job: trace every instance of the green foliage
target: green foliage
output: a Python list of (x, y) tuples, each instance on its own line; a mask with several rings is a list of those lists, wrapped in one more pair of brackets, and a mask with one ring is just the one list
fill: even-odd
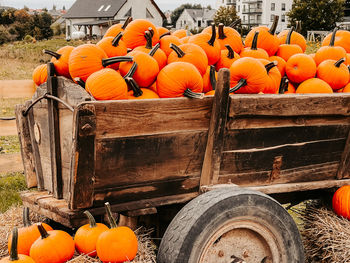
[(333, 1), (325, 0), (294, 0), (293, 5), (291, 11), (287, 13), (289, 18), (289, 22), (290, 26), (295, 26), (298, 20), (302, 22), (302, 34), (306, 35), (307, 31), (314, 30), (319, 30), (330, 31), (336, 26), (336, 22), (342, 22), (344, 15), (344, 6), (345, 0), (331, 0)]
[(238, 16), (236, 10), (237, 9), (233, 6), (226, 6), (228, 7), (221, 6), (217, 11), (214, 17), (214, 20), (215, 24), (219, 24), (222, 23), (226, 26), (229, 26), (230, 24), (240, 18)]
[(184, 9), (200, 9), (204, 8), (200, 5), (202, 4), (184, 4), (174, 10), (171, 15), (171, 21), (173, 26), (175, 27), (178, 19), (182, 13)]
[(17, 135), (12, 135), (14, 136), (0, 136), (0, 154), (6, 154), (15, 153), (19, 153), (20, 151), (20, 147), (19, 140)]
[(0, 175), (0, 213), (2, 213), (9, 209), (11, 206), (16, 205), (20, 205), (22, 202), (19, 193), (21, 191), (27, 190), (24, 174), (21, 172), (17, 172), (13, 173), (9, 173), (4, 175)]
[(0, 26), (0, 45), (1, 45), (7, 42), (11, 39), (11, 37), (9, 33), (5, 27), (1, 25)]

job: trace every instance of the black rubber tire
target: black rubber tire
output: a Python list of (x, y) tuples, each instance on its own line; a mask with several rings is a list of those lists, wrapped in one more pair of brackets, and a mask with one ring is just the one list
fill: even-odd
[(246, 215), (255, 217), (263, 221), (271, 229), (279, 235), (279, 240), (283, 240), (283, 252), (287, 262), (278, 262), (281, 263), (305, 263), (304, 250), (300, 235), (296, 225), (292, 218), (288, 213), (277, 201), (262, 193), (241, 188), (231, 188), (217, 189), (201, 195), (190, 202), (177, 214), (168, 227), (163, 237), (158, 251), (157, 262), (162, 263), (197, 263), (205, 245), (217, 228), (233, 218)]

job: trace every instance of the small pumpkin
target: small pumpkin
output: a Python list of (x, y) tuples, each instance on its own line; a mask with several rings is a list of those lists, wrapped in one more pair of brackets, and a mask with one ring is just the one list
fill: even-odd
[(230, 27), (225, 27), (221, 22), (218, 27), (218, 35), (217, 39), (220, 45), (222, 51), (226, 49), (226, 45), (230, 45), (233, 50), (237, 53), (239, 53), (244, 49), (241, 37), (238, 33), (237, 31)]
[(269, 57), (269, 55), (264, 49), (260, 48), (257, 47), (258, 39), (260, 33), (259, 31), (255, 31), (253, 41), (251, 47), (247, 47), (243, 49), (244, 50), (240, 53), (240, 57), (246, 57), (259, 58), (268, 59)]
[(197, 68), (192, 64), (185, 62), (173, 62), (165, 67), (159, 72), (157, 80), (157, 89), (158, 95), (162, 98), (167, 98), (182, 97), (184, 96), (192, 98), (203, 98), (203, 80), (201, 75)]
[(347, 67), (344, 63), (345, 62), (345, 57), (337, 61), (333, 60), (326, 60), (320, 63), (317, 69), (317, 77), (323, 80), (329, 84), (333, 90), (337, 90), (342, 88), (348, 84), (350, 76), (349, 71)]
[(284, 76), (281, 81), (280, 90), (280, 92), (282, 88), (283, 89), (283, 93), (286, 94), (292, 94), (296, 93), (296, 90), (292, 83), (288, 80), (287, 76)]
[(96, 223), (95, 219), (89, 211), (84, 211), (84, 213), (87, 217), (89, 221), (89, 223), (82, 226), (77, 230), (74, 239), (76, 250), (81, 254), (85, 254), (89, 256), (94, 257), (97, 255), (96, 250), (96, 243), (98, 238), (100, 234), (109, 229), (107, 226), (101, 223)]
[(167, 28), (163, 27), (158, 27), (156, 28), (158, 32), (159, 38), (165, 34), (171, 33), (170, 32)]
[(105, 37), (111, 37), (115, 38), (118, 34), (124, 31), (128, 24), (132, 21), (132, 17), (127, 17), (124, 23), (125, 24), (118, 23), (120, 24), (111, 25), (113, 26), (109, 27), (104, 36)]
[(170, 48), (174, 51), (170, 53), (170, 54), (168, 58), (168, 64), (175, 62), (187, 62), (193, 64), (198, 69), (202, 76), (203, 75), (204, 75), (207, 69), (208, 65), (208, 59), (206, 55), (206, 54), (202, 48), (194, 44), (188, 43), (189, 44), (185, 44), (178, 46), (174, 44), (170, 44)]
[(304, 54), (295, 54), (288, 59), (286, 66), (286, 75), (288, 76), (289, 80), (295, 83), (300, 83), (308, 79), (314, 78), (316, 74), (316, 69), (317, 69), (315, 61), (308, 55)]
[(69, 46), (64, 46), (55, 52), (48, 50), (44, 49), (43, 51), (44, 53), (52, 56), (51, 62), (54, 64), (56, 74), (68, 78), (70, 78), (69, 67), (68, 63), (70, 54), (74, 48), (75, 47)]
[[(302, 35), (298, 32), (297, 32), (298, 30), (291, 32), (290, 42), (291, 44), (295, 44), (299, 46), (302, 50), (302, 54), (303, 53), (305, 52), (307, 47), (307, 43), (303, 35)], [(279, 38), (280, 44), (281, 45), (287, 42), (286, 41), (286, 40), (290, 31), (288, 30), (284, 30), (278, 34), (277, 37)], [(296, 27), (298, 28), (300, 24), (298, 20), (297, 22), (297, 26)]]
[(37, 66), (34, 70), (32, 76), (32, 78), (34, 82), (37, 86), (39, 86), (47, 81), (47, 76), (48, 78), (47, 71), (47, 65), (45, 64), (44, 64)]
[(284, 76), (285, 74), (286, 65), (286, 61), (282, 58), (278, 56), (273, 56), (269, 57), (269, 59), (272, 63), (272, 61), (276, 61), (278, 62), (277, 67), (281, 74), (281, 76)]
[(162, 37), (160, 40), (160, 47), (165, 53), (167, 57), (168, 57), (173, 50), (171, 49), (170, 45), (173, 44), (177, 46), (180, 46), (181, 44), (181, 42), (179, 38), (173, 35), (169, 35)]
[(99, 259), (104, 262), (108, 262), (121, 263), (127, 261), (132, 261), (135, 257), (137, 253), (138, 249), (138, 243), (137, 238), (134, 232), (130, 228), (123, 226), (117, 226), (116, 222), (112, 215), (110, 204), (106, 202), (105, 207), (106, 205), (107, 214), (110, 224), (110, 229), (102, 233), (98, 238), (96, 248)]
[(292, 27), (289, 31), (288, 35), (287, 36), (285, 44), (280, 45), (277, 52), (277, 56), (281, 57), (282, 58), (286, 61), (288, 61), (288, 60), (292, 55), (300, 53), (303, 53), (303, 51), (301, 47), (295, 44), (291, 44), (291, 37), (294, 30), (294, 27)]
[(235, 52), (234, 51), (230, 45), (226, 45), (226, 50), (221, 50), (221, 56), (219, 60), (216, 64), (216, 71), (218, 71), (222, 68), (230, 68), (233, 62), (240, 58), (240, 56)]
[(335, 213), (339, 216), (341, 216), (345, 218), (350, 219), (350, 208), (349, 204), (350, 192), (350, 185), (346, 185), (341, 187), (334, 193), (332, 201), (332, 206)]
[(0, 263), (24, 263), (35, 263), (35, 261), (30, 257), (26, 255), (20, 254), (18, 254), (17, 245), (18, 247), (18, 229), (15, 227), (12, 232), (11, 242), (12, 246), (10, 252), (10, 256), (2, 259), (1, 258)]
[[(334, 37), (334, 46), (338, 46), (342, 47), (347, 51), (345, 52), (350, 53), (350, 40), (349, 42), (350, 36), (350, 32), (346, 30), (338, 30), (337, 29), (336, 34)], [(322, 46), (329, 46), (331, 41), (332, 41), (333, 35), (334, 34), (329, 34), (324, 39), (322, 43)]]
[(63, 263), (69, 260), (73, 257), (75, 250), (75, 246), (73, 238), (67, 233), (63, 231), (59, 230), (54, 230), (47, 232), (41, 223), (40, 225), (37, 226), (40, 232), (42, 238), (38, 238), (33, 244), (30, 249), (30, 257), (37, 263)]
[(329, 84), (322, 80), (317, 78), (312, 78), (306, 80), (299, 85), (296, 91), (296, 93), (302, 94), (315, 93), (333, 93), (333, 91)]
[(134, 49), (135, 47), (142, 46), (146, 45), (147, 41), (144, 36), (145, 31), (151, 31), (153, 32), (152, 39), (152, 46), (156, 45), (159, 41), (159, 37), (158, 32), (156, 28), (150, 21), (143, 19), (137, 19), (128, 24), (129, 25), (125, 28), (124, 33), (123, 40), (126, 44), (128, 48)]
[(217, 79), (217, 73), (214, 66), (213, 65), (208, 67), (206, 72), (203, 76), (203, 92), (206, 93), (212, 90), (215, 90)]
[(184, 37), (188, 36), (188, 31), (185, 29), (181, 29), (174, 31), (171, 35), (178, 37), (180, 39), (184, 38)]
[(266, 71), (268, 77), (266, 82), (262, 91), (262, 93), (267, 94), (276, 94), (278, 93), (281, 81), (281, 75), (277, 67), (276, 67), (278, 63), (277, 61), (271, 61), (264, 59), (259, 59), (259, 61), (261, 61), (265, 67)]

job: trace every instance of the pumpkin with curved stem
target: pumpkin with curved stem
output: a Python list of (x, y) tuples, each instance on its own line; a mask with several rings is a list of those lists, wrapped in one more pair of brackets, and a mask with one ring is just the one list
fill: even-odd
[(285, 74), (286, 65), (286, 61), (282, 58), (278, 56), (273, 56), (269, 57), (269, 59), (272, 63), (272, 61), (276, 61), (278, 62), (277, 67), (281, 74), (281, 76), (284, 76)]
[(157, 80), (157, 89), (158, 95), (162, 98), (167, 98), (182, 97), (184, 96), (192, 98), (203, 98), (203, 80), (201, 75), (197, 68), (194, 65), (187, 62), (173, 62), (165, 67), (159, 72)]
[(240, 57), (248, 57), (259, 58), (268, 59), (269, 57), (269, 55), (264, 49), (260, 48), (257, 47), (258, 39), (260, 33), (259, 31), (255, 31), (253, 41), (251, 47), (247, 47), (243, 49), (244, 50), (240, 53)]
[[(112, 57), (123, 56), (127, 55), (127, 49), (126, 45), (121, 39), (123, 35), (121, 31), (115, 38), (111, 37), (106, 37), (100, 40), (96, 45), (103, 49), (108, 57)], [(110, 66), (112, 68), (116, 70), (119, 68), (119, 63), (115, 63)]]
[(271, 61), (264, 59), (259, 59), (260, 63), (261, 61), (265, 67), (268, 77), (266, 82), (262, 91), (262, 93), (267, 94), (276, 94), (278, 93), (281, 81), (281, 75), (277, 67), (278, 62), (276, 61)]
[(224, 25), (223, 24), (219, 24), (218, 28), (218, 32), (217, 39), (220, 45), (222, 51), (226, 49), (226, 45), (230, 45), (233, 50), (237, 53), (240, 53), (243, 49), (244, 48), (241, 37), (237, 32), (237, 31), (232, 28), (228, 27), (224, 27)]
[(134, 79), (140, 87), (149, 87), (155, 80), (156, 79), (159, 72), (159, 67), (157, 61), (151, 56), (143, 52), (135, 51), (131, 51), (128, 55), (132, 57), (134, 61), (126, 62), (122, 62), (119, 69), (122, 76), (125, 76), (129, 71), (132, 68), (133, 62), (136, 62), (138, 66), (136, 71), (133, 77)]
[(246, 47), (251, 47), (253, 43), (254, 36), (256, 31), (259, 31), (259, 38), (257, 43), (257, 47), (266, 50), (269, 56), (271, 56), (275, 55), (278, 49), (280, 42), (278, 38), (275, 34), (277, 27), (279, 19), (279, 16), (274, 15), (274, 21), (271, 27), (272, 28), (265, 27), (267, 26), (262, 26), (256, 27), (251, 30), (246, 37), (245, 42)]
[(337, 46), (335, 46), (335, 39), (336, 33), (338, 29), (336, 28), (335, 28), (332, 34), (331, 41), (330, 39), (330, 44), (327, 46), (323, 46), (320, 48), (319, 48), (315, 54), (315, 61), (318, 66), (322, 61), (329, 59), (338, 60), (345, 57), (346, 59), (346, 51), (343, 47)]
[(69, 260), (73, 257), (75, 250), (75, 245), (72, 237), (67, 233), (63, 231), (59, 230), (54, 230), (47, 232), (41, 224), (37, 226), (40, 232), (42, 238), (38, 238), (33, 244), (30, 249), (30, 255), (36, 263), (61, 263), (65, 262)]
[(277, 52), (277, 56), (281, 57), (282, 58), (286, 61), (288, 61), (288, 60), (292, 55), (300, 53), (303, 53), (303, 51), (301, 47), (295, 44), (291, 44), (291, 37), (294, 30), (294, 27), (292, 27), (289, 31), (288, 35), (287, 36), (285, 44), (281, 44)]
[(158, 32), (156, 28), (150, 21), (143, 19), (137, 19), (133, 21), (125, 28), (124, 33), (123, 40), (126, 44), (128, 48), (134, 49), (134, 48), (139, 46), (143, 46), (147, 44), (147, 41), (144, 36), (144, 32), (148, 30), (153, 32), (152, 39), (152, 46), (156, 45), (159, 41), (159, 37)]
[(296, 91), (296, 93), (302, 94), (315, 93), (333, 93), (333, 91), (329, 84), (322, 80), (317, 78), (312, 78), (306, 80), (300, 84)]
[(185, 44), (178, 46), (174, 44), (170, 44), (170, 48), (174, 51), (170, 53), (170, 54), (168, 58), (168, 64), (175, 62), (187, 62), (193, 64), (198, 69), (202, 76), (203, 75), (204, 75), (207, 69), (208, 65), (208, 59), (203, 49), (197, 45), (188, 43), (189, 44)]
[(132, 261), (135, 257), (137, 253), (138, 249), (138, 243), (137, 238), (135, 234), (130, 228), (123, 226), (117, 226), (116, 222), (112, 215), (111, 209), (109, 203), (105, 203), (108, 219), (110, 223), (110, 229), (101, 234), (98, 239), (96, 247), (98, 256), (101, 261), (105, 262), (109, 262), (120, 263), (128, 261), (128, 262)]
[(233, 62), (240, 58), (240, 56), (232, 49), (230, 45), (226, 45), (226, 50), (221, 50), (221, 56), (219, 60), (216, 64), (216, 70), (218, 71), (222, 68), (230, 68)]
[(292, 56), (291, 56), (287, 62), (286, 67), (286, 75), (288, 76), (289, 80), (295, 83), (300, 83), (308, 79), (313, 78), (315, 77), (316, 73), (316, 69), (317, 69), (315, 61), (308, 55), (304, 54), (296, 54)]
[(337, 215), (345, 218), (350, 219), (350, 208), (349, 204), (350, 192), (350, 185), (346, 185), (341, 187), (334, 193), (332, 200), (332, 207), (334, 211)]
[(35, 263), (35, 261), (30, 257), (26, 255), (20, 254), (18, 254), (17, 245), (18, 247), (18, 229), (15, 227), (12, 232), (11, 239), (11, 243), (13, 244), (10, 251), (10, 256), (2, 259), (1, 258), (0, 263), (9, 263), (13, 262), (22, 263)]
[[(302, 50), (302, 54), (303, 53), (305, 52), (307, 47), (307, 43), (303, 35), (295, 31), (294, 30), (291, 34), (290, 40), (290, 44), (295, 44), (299, 46)], [(281, 45), (285, 43), (288, 35), (290, 31), (288, 30), (284, 30), (278, 34), (277, 37), (279, 38), (280, 44)]]
[(317, 77), (323, 80), (329, 84), (333, 90), (337, 90), (342, 88), (348, 84), (350, 76), (349, 71), (347, 67), (344, 63), (345, 62), (345, 58), (341, 59), (337, 61), (333, 60), (326, 60), (319, 64), (318, 68), (317, 69)]
[(122, 25), (121, 23), (113, 25), (110, 27), (109, 27), (104, 36), (105, 37), (115, 37), (120, 33), (124, 31), (128, 24), (132, 21), (132, 17), (127, 17), (124, 23)]
[[(349, 42), (350, 36), (350, 32), (346, 30), (337, 30), (336, 34), (334, 38), (334, 46), (338, 46), (342, 47), (347, 51), (345, 52), (350, 53), (350, 40)], [(332, 34), (328, 34), (324, 39), (322, 43), (322, 46), (329, 46), (332, 38)]]
[(195, 35), (190, 38), (188, 43), (190, 43), (195, 44), (199, 46), (204, 50), (207, 55), (208, 59), (208, 64), (211, 65), (215, 65), (218, 61), (220, 59), (221, 51), (220, 45), (218, 41), (216, 39), (216, 29), (214, 23), (212, 26), (212, 33), (211, 35), (204, 33), (199, 34)]
[(296, 89), (295, 88), (292, 84), (287, 77), (288, 76), (284, 76), (281, 81), (280, 87), (279, 89), (279, 93), (282, 94), (292, 94), (296, 93)]
[(72, 80), (74, 81), (74, 82), (80, 86), (85, 89), (85, 85), (86, 86), (84, 81), (83, 81), (78, 77)]
[[(18, 235), (17, 250), (19, 254), (28, 255), (29, 255), (30, 249), (32, 245), (40, 236), (40, 232), (38, 231), (37, 224), (31, 224), (29, 217), (29, 209), (30, 208), (26, 207), (23, 210), (23, 214), (22, 216), (24, 227), (18, 229)], [(8, 249), (9, 253), (11, 251), (12, 243), (12, 235), (10, 235), (8, 241)], [(50, 226), (44, 223), (42, 223), (43, 227), (48, 231), (53, 230)]]
[(34, 70), (32, 76), (32, 78), (34, 82), (37, 86), (39, 86), (47, 81), (47, 65), (45, 64), (44, 64), (37, 66)]
[(171, 44), (175, 44), (176, 46), (180, 46), (181, 44), (180, 39), (178, 37), (171, 35), (167, 35), (169, 36), (165, 36), (160, 39), (160, 47), (165, 53), (167, 57), (168, 57), (173, 50), (170, 47)]
[(189, 35), (188, 30), (184, 29), (181, 29), (174, 31), (171, 35), (178, 37), (180, 39), (181, 39), (188, 36)]
[(93, 73), (98, 71), (110, 65), (124, 61), (132, 61), (132, 57), (116, 57), (108, 58), (105, 52), (99, 47), (95, 45), (91, 44), (85, 44), (75, 48), (71, 53), (69, 60), (69, 69), (72, 79), (77, 77), (81, 78), (86, 83), (87, 78)]
[(44, 49), (43, 51), (44, 53), (52, 56), (51, 62), (54, 64), (56, 74), (68, 78), (70, 78), (69, 67), (68, 63), (70, 54), (74, 48), (75, 47), (69, 46), (64, 46), (55, 52), (48, 50)]
[(203, 92), (206, 93), (212, 90), (215, 90), (217, 78), (217, 73), (214, 66), (212, 65), (208, 67), (206, 72), (203, 76)]
[(107, 226), (101, 223), (96, 223), (95, 219), (94, 218), (89, 211), (84, 211), (84, 214), (88, 217), (89, 223), (82, 226), (77, 230), (74, 239), (76, 250), (81, 254), (85, 254), (89, 256), (94, 257), (97, 255), (96, 250), (96, 243), (98, 238), (100, 234), (109, 229)]
[(242, 94), (248, 93), (249, 94), (257, 94), (263, 91), (268, 77), (266, 69), (264, 65), (257, 59), (249, 57), (244, 57), (246, 58), (241, 58), (235, 61), (230, 68), (231, 77), (230, 82), (231, 90), (230, 88), (230, 93), (234, 92)]
[[(224, 26), (223, 28), (223, 32), (221, 33), (225, 33), (224, 34), (228, 32), (229, 31), (230, 31), (229, 35), (231, 35), (231, 33), (235, 34), (236, 35), (241, 38), (241, 37), (240, 33), (236, 30), (231, 25), (227, 27)], [(206, 33), (211, 34), (212, 30), (211, 26), (209, 26), (205, 28), (202, 32), (202, 33)], [(220, 36), (220, 34), (219, 29), (220, 25), (224, 25), (221, 23), (218, 25), (217, 32), (217, 38), (221, 37)], [(235, 22), (238, 21), (237, 19)]]
[(158, 27), (156, 28), (158, 32), (159, 38), (161, 38), (161, 36), (165, 34), (170, 33), (170, 32), (167, 28), (163, 27)]

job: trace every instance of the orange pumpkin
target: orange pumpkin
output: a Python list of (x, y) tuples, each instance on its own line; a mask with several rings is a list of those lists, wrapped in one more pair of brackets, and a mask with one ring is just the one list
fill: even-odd
[(201, 75), (197, 68), (192, 64), (185, 62), (175, 62), (170, 64), (169, 64), (160, 71), (158, 75), (157, 82), (157, 89), (158, 95), (162, 98), (168, 98), (181, 97), (185, 96), (193, 98), (203, 98), (202, 90), (203, 92), (203, 80)]
[(263, 89), (262, 93), (267, 94), (276, 94), (278, 93), (281, 81), (281, 75), (277, 67), (276, 67), (278, 62), (276, 61), (271, 62), (271, 61), (264, 59), (259, 59), (260, 63), (261, 61), (265, 67), (268, 77)]
[(180, 39), (184, 38), (184, 37), (188, 36), (188, 31), (184, 29), (181, 29), (174, 31), (171, 35), (178, 37)]
[(206, 73), (203, 76), (203, 92), (206, 93), (212, 90), (215, 90), (216, 85), (217, 73), (214, 66), (209, 66), (207, 69)]
[(128, 261), (128, 262), (132, 261), (135, 257), (137, 253), (138, 249), (138, 243), (137, 238), (134, 232), (130, 228), (123, 226), (118, 227), (112, 215), (110, 204), (106, 203), (107, 214), (110, 224), (110, 229), (102, 233), (98, 238), (96, 247), (98, 256), (101, 261), (105, 262), (109, 262), (120, 263)]
[(166, 28), (162, 27), (158, 27), (155, 29), (157, 29), (159, 37), (160, 38), (164, 35), (170, 33), (170, 31)]
[(204, 75), (207, 69), (208, 65), (208, 59), (205, 52), (204, 53), (203, 49), (198, 46), (194, 44), (188, 43), (189, 44), (185, 44), (178, 46), (174, 44), (171, 44), (170, 47), (173, 51), (174, 52), (171, 52), (168, 58), (168, 64), (175, 62), (187, 62), (193, 64), (198, 69), (202, 76), (203, 75)]
[(174, 44), (178, 46), (181, 45), (180, 39), (177, 37), (172, 35), (168, 35), (163, 37), (160, 39), (160, 47), (165, 53), (167, 57), (168, 57), (173, 50), (170, 47), (171, 44)]
[(230, 68), (233, 62), (240, 58), (240, 56), (236, 53), (234, 51), (231, 47), (230, 45), (226, 45), (226, 50), (221, 50), (221, 56), (219, 60), (216, 65), (216, 71), (218, 71), (222, 68)]
[(288, 60), (292, 55), (300, 53), (303, 53), (303, 51), (301, 47), (295, 44), (291, 44), (291, 36), (294, 30), (294, 27), (292, 27), (289, 31), (288, 35), (287, 36), (285, 44), (281, 44), (278, 49), (277, 53), (277, 57), (278, 56), (282, 58), (286, 61), (288, 61)]
[[(240, 33), (236, 30), (234, 28), (236, 22), (239, 22), (240, 24), (240, 19), (239, 19), (235, 21), (227, 27), (224, 27), (224, 33), (227, 29), (229, 30), (238, 36), (241, 37)], [(212, 27), (210, 26), (206, 27), (202, 32), (202, 33), (206, 33), (211, 34), (212, 30)], [(217, 33), (217, 38), (219, 38), (219, 28), (218, 28)], [(219, 25), (218, 27), (224, 24), (220, 23)]]
[[(350, 40), (349, 42), (350, 36), (350, 32), (346, 30), (337, 30), (336, 34), (334, 38), (334, 46), (338, 46), (342, 47), (347, 51), (345, 52), (350, 53)], [(332, 34), (330, 34), (324, 38), (323, 43), (322, 41), (322, 46), (329, 46), (331, 41), (333, 37)]]
[(289, 80), (288, 79), (285, 75), (284, 77), (282, 77), (279, 88), (279, 92), (277, 93), (281, 94), (284, 94), (288, 89)]
[(350, 83), (348, 83), (344, 88), (342, 91), (344, 93), (349, 93), (350, 91)]
[(292, 56), (291, 56), (287, 62), (286, 67), (286, 73), (290, 81), (294, 82), (295, 83), (300, 83), (308, 79), (314, 78), (316, 74), (316, 69), (317, 69), (315, 61), (308, 55), (304, 54), (296, 54)]
[(78, 77), (72, 80), (74, 81), (74, 82), (80, 86), (85, 89), (85, 85), (86, 86), (84, 81), (83, 81)]
[(337, 61), (333, 60), (326, 60), (320, 63), (317, 69), (317, 77), (323, 80), (329, 84), (333, 90), (337, 90), (342, 88), (348, 84), (350, 76), (349, 71), (347, 67), (343, 62), (345, 61), (345, 57)]
[(68, 78), (70, 78), (69, 67), (68, 65), (69, 57), (74, 47), (70, 46), (65, 46), (61, 48), (56, 52), (44, 49), (44, 53), (51, 55), (52, 57), (51, 61), (54, 65), (56, 74)]
[(104, 36), (105, 37), (115, 37), (120, 33), (124, 31), (127, 26), (132, 20), (132, 18), (131, 17), (127, 17), (124, 23), (125, 24), (116, 24), (111, 26), (106, 32)]
[(41, 238), (38, 238), (33, 244), (30, 249), (30, 255), (36, 263), (63, 263), (69, 260), (73, 257), (75, 250), (75, 246), (73, 238), (67, 233), (63, 231), (59, 230), (54, 230), (47, 232), (41, 224), (37, 226), (41, 234)]
[(96, 243), (98, 238), (100, 234), (109, 229), (106, 225), (100, 223), (96, 223), (95, 219), (94, 218), (89, 211), (85, 211), (84, 214), (88, 217), (89, 223), (82, 226), (78, 229), (74, 237), (75, 246), (77, 251), (81, 254), (85, 254), (89, 256), (94, 257), (97, 255), (96, 250)]
[(17, 246), (18, 244), (18, 229), (15, 227), (12, 232), (12, 236), (11, 240), (12, 246), (10, 252), (10, 256), (2, 259), (1, 258), (0, 263), (9, 263), (13, 262), (22, 263), (35, 263), (35, 261), (30, 257), (26, 255), (18, 254)]
[(286, 65), (286, 61), (282, 58), (278, 56), (273, 56), (269, 57), (269, 59), (272, 63), (272, 61), (276, 61), (278, 62), (277, 67), (281, 74), (281, 76), (284, 76), (285, 74)]
[(190, 36), (186, 36), (188, 37), (185, 37), (181, 39), (180, 40), (181, 43), (184, 44), (188, 43), (190, 38), (192, 37)]
[(123, 40), (126, 44), (128, 48), (134, 49), (135, 47), (142, 46), (146, 45), (147, 41), (145, 37), (144, 36), (145, 31), (151, 31), (153, 32), (152, 41), (152, 46), (158, 43), (159, 41), (159, 37), (158, 32), (156, 28), (150, 21), (143, 19), (137, 19), (133, 21), (125, 28), (124, 33)]
[(218, 35), (217, 39), (220, 45), (222, 51), (226, 49), (226, 45), (230, 45), (233, 50), (237, 53), (239, 53), (244, 49), (241, 37), (237, 32), (237, 31), (232, 28), (228, 27), (224, 27), (224, 25), (223, 24), (219, 24), (218, 29)]
[[(40, 236), (40, 232), (38, 231), (37, 224), (31, 224), (29, 217), (29, 208), (25, 207), (23, 210), (23, 216), (22, 216), (24, 227), (18, 229), (18, 235), (17, 250), (19, 254), (27, 255), (29, 256), (30, 249), (32, 245)], [(10, 235), (8, 239), (8, 251), (10, 252), (12, 248), (12, 235)], [(43, 227), (48, 231), (52, 230), (52, 228), (48, 225), (44, 223), (42, 223)]]
[(333, 91), (329, 84), (322, 80), (317, 78), (312, 78), (306, 80), (300, 84), (296, 91), (296, 93), (302, 94), (313, 93), (333, 93)]
[(39, 86), (47, 81), (47, 76), (48, 78), (47, 71), (47, 65), (45, 64), (43, 64), (36, 67), (33, 72), (32, 78), (34, 82), (37, 86)]
[[(293, 31), (291, 36), (290, 43), (298, 45), (302, 50), (302, 52), (303, 54), (306, 50), (307, 44), (305, 39), (304, 36), (299, 33), (295, 31)], [(288, 30), (284, 30), (278, 34), (277, 37), (279, 38), (280, 44), (281, 45), (285, 43), (288, 35), (290, 31)]]
[(192, 43), (197, 45), (201, 47), (205, 52), (207, 54), (208, 60), (209, 65), (215, 65), (218, 61), (220, 59), (221, 53), (221, 48), (219, 43), (216, 39), (216, 29), (214, 23), (212, 26), (212, 32), (211, 36), (210, 34), (203, 33), (195, 35), (190, 38), (188, 43)]
[(338, 189), (333, 196), (332, 202), (332, 206), (335, 213), (339, 216), (341, 216), (345, 218), (350, 219), (350, 208), (349, 204), (350, 192), (350, 185), (345, 185)]
[(278, 24), (279, 16), (274, 15), (274, 21), (270, 29), (266, 26), (262, 26), (256, 27), (251, 30), (246, 37), (245, 42), (246, 47), (251, 47), (253, 43), (254, 36), (256, 31), (259, 31), (259, 39), (257, 45), (258, 48), (261, 48), (267, 51), (268, 55), (271, 56), (275, 55), (278, 49), (280, 42), (278, 38), (275, 34), (276, 29)]
[(335, 28), (332, 34), (329, 45), (327, 46), (323, 46), (316, 51), (315, 56), (315, 60), (317, 65), (318, 65), (323, 61), (329, 59), (338, 60), (345, 57), (346, 59), (346, 51), (343, 47), (337, 46), (335, 46), (335, 39), (336, 33), (338, 29), (336, 28)]
[(255, 31), (253, 41), (250, 47), (248, 47), (244, 48), (242, 52), (240, 53), (240, 57), (247, 57), (260, 58), (267, 59), (269, 58), (269, 54), (263, 49), (261, 48), (257, 48), (258, 38), (260, 33), (258, 32), (260, 31)]
[(98, 71), (110, 65), (124, 61), (132, 61), (132, 57), (116, 57), (108, 58), (105, 52), (99, 47), (95, 45), (91, 44), (85, 44), (75, 48), (71, 53), (69, 60), (69, 69), (72, 79), (79, 77), (85, 82), (89, 76), (93, 73)]

